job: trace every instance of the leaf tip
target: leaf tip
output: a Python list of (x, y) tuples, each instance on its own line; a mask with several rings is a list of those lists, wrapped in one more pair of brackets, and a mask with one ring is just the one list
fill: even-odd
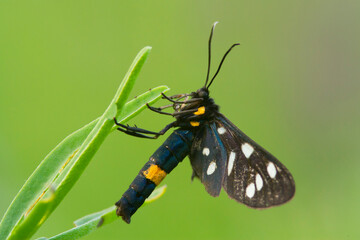
[(150, 46), (145, 46), (143, 49), (146, 51), (151, 51), (152, 49), (152, 47)]
[(157, 189), (151, 194), (149, 198), (145, 200), (145, 203), (150, 203), (158, 199), (163, 196), (166, 191), (167, 187), (167, 185), (165, 185)]

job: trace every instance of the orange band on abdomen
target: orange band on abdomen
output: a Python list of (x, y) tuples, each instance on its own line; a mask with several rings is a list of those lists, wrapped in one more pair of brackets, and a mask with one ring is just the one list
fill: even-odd
[(143, 175), (148, 179), (155, 183), (156, 185), (160, 184), (160, 183), (166, 176), (166, 172), (157, 166), (157, 165), (153, 164), (155, 165), (151, 165), (147, 170), (143, 171)]

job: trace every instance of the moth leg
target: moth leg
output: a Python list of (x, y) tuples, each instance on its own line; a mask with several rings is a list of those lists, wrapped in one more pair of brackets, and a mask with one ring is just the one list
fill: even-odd
[(179, 100), (185, 97), (191, 95), (189, 94), (176, 94), (178, 95), (174, 95), (167, 97), (171, 99), (175, 99)]
[(168, 106), (170, 107), (175, 105), (168, 105), (161, 107), (158, 108), (152, 107), (148, 104), (147, 103), (147, 107), (151, 110), (157, 113), (171, 116), (175, 116), (184, 115), (189, 113), (193, 113), (199, 110), (196, 107), (195, 109), (183, 110), (178, 112), (170, 113), (164, 112), (161, 110), (168, 107)]
[(150, 110), (160, 114), (168, 115), (172, 116), (172, 114), (171, 113), (163, 112), (162, 110), (173, 106), (173, 104), (164, 106), (157, 108), (150, 106), (148, 103), (146, 104), (147, 106)]
[[(155, 108), (157, 107), (151, 107), (151, 108), (161, 111), (164, 109), (169, 108), (174, 106), (174, 104), (170, 104), (168, 105), (162, 106)], [(148, 103), (147, 105), (149, 107), (150, 107)]]
[[(185, 108), (186, 104), (187, 103), (182, 103), (184, 104), (181, 104), (180, 108), (181, 110)], [(190, 96), (186, 96), (184, 100), (184, 102), (187, 102), (188, 101)]]
[[(179, 104), (180, 103), (190, 103), (202, 101), (204, 100), (201, 98), (193, 98), (186, 101), (176, 101), (172, 99), (169, 97), (168, 97), (163, 93), (161, 93), (164, 99), (166, 99), (171, 102)], [(186, 97), (185, 95), (184, 97)]]
[(117, 128), (117, 131), (118, 130), (125, 133), (125, 134), (141, 138), (156, 139), (161, 135), (163, 135), (171, 128), (176, 126), (176, 121), (169, 124), (163, 129), (161, 131), (157, 132), (150, 131), (145, 129), (138, 128), (137, 126), (133, 127), (119, 123), (118, 123), (116, 119), (114, 117), (115, 124), (120, 127)]
[(119, 128), (116, 129), (128, 135), (141, 138), (146, 138), (151, 139), (155, 138), (153, 136), (149, 136), (142, 134), (134, 132), (132, 132), (128, 130), (123, 129), (119, 127)]

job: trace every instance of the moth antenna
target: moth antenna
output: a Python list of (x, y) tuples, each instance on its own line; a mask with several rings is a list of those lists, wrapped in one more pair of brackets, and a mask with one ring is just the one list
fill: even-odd
[(224, 61), (226, 57), (229, 53), (235, 46), (240, 45), (240, 43), (236, 43), (232, 45), (227, 51), (223, 57), (216, 72), (212, 78), (208, 86), (206, 87), (209, 88), (215, 78), (219, 72)]
[(213, 25), (211, 29), (211, 31), (208, 43), (208, 66), (206, 80), (204, 87), (206, 87), (209, 77), (211, 61), (211, 45), (213, 34), (215, 27), (218, 23), (218, 21), (216, 21)]

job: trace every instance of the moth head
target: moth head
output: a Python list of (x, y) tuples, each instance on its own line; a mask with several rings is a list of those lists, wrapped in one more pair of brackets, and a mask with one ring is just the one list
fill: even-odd
[(193, 97), (198, 98), (208, 99), (209, 97), (209, 92), (208, 88), (204, 87), (203, 87), (199, 89), (195, 92), (195, 96)]

